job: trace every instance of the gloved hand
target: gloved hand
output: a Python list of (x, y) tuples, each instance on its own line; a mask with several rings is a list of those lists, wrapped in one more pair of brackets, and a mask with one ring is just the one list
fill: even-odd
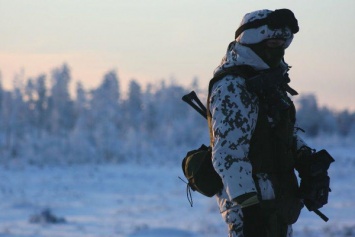
[(302, 178), (299, 191), (300, 191), (300, 196), (304, 199), (304, 203), (307, 208), (309, 211), (313, 211), (318, 209), (324, 206), (328, 202), (328, 198), (330, 190), (329, 186), (330, 184), (330, 179), (328, 175), (319, 175), (315, 177), (306, 178)]
[(300, 197), (304, 199), (304, 203), (308, 210), (312, 211), (316, 210), (320, 208), (328, 202), (330, 179), (327, 172), (330, 165), (334, 160), (327, 151), (323, 150), (314, 153), (310, 148), (304, 148), (299, 154), (298, 158), (296, 162), (296, 168), (299, 173), (299, 177), (301, 178), (300, 189)]

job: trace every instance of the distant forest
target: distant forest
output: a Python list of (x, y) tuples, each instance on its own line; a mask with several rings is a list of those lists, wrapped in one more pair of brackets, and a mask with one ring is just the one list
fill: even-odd
[[(203, 143), (209, 144), (207, 121), (181, 100), (182, 96), (194, 89), (198, 94), (203, 102), (206, 98), (206, 93), (198, 85), (197, 80), (193, 81), (189, 87), (180, 86), (173, 83), (162, 82), (157, 85), (149, 84), (144, 91), (139, 83), (135, 80), (130, 80), (127, 96), (123, 97), (121, 93), (120, 81), (115, 71), (110, 71), (105, 74), (100, 85), (96, 89), (86, 90), (81, 83), (77, 83), (75, 99), (69, 94), (69, 86), (72, 79), (69, 67), (65, 64), (57, 68), (53, 69), (51, 75), (40, 75), (17, 84), (11, 91), (4, 90), (0, 84), (0, 163), (5, 164), (9, 162), (22, 162), (38, 164), (56, 164), (118, 162), (132, 161), (142, 163), (157, 162), (169, 162), (183, 157), (187, 151), (195, 148)], [(294, 101), (297, 106), (297, 122), (299, 127), (305, 130), (304, 136), (311, 137), (334, 135), (341, 137), (355, 137), (355, 114), (348, 111), (335, 112), (331, 109), (326, 107), (319, 108), (315, 95), (309, 94), (295, 97)]]

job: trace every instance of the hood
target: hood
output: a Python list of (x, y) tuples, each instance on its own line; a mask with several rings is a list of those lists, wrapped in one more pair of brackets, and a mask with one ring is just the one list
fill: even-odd
[[(221, 62), (219, 66), (214, 70), (214, 75), (227, 68), (234, 67), (232, 66), (247, 65), (252, 67), (257, 71), (269, 69), (270, 68), (253, 50), (248, 47), (241, 44), (236, 41), (234, 41), (229, 44), (225, 56), (223, 57)], [(281, 67), (288, 68), (288, 64), (286, 62), (282, 62)]]

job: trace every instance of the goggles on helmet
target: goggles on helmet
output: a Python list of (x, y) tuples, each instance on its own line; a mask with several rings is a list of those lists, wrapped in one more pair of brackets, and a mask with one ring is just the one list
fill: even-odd
[(257, 28), (264, 25), (267, 25), (271, 30), (280, 29), (287, 27), (290, 29), (293, 34), (297, 33), (299, 30), (298, 22), (294, 15), (292, 11), (288, 9), (277, 9), (269, 14), (266, 18), (260, 19), (255, 20), (244, 24), (239, 27), (235, 33), (235, 39), (244, 31), (248, 29), (255, 28)]

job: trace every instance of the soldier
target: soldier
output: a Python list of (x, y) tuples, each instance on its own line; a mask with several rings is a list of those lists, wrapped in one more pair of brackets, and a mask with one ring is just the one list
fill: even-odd
[(298, 135), (295, 126), (295, 107), (287, 93), (294, 95), (298, 93), (288, 86), (289, 79), (287, 72), (290, 68), (283, 58), (285, 50), (291, 43), (295, 33), (299, 31), (298, 23), (292, 11), (285, 9), (273, 10), (261, 10), (252, 12), (245, 15), (235, 35), (235, 41), (230, 43), (220, 65), (215, 69), (214, 76), (219, 78), (215, 83), (211, 83), (208, 106), (210, 112), (209, 121), (211, 135), (212, 155), (213, 166), (221, 178), (224, 186), (222, 190), (216, 194), (218, 204), (223, 217), (229, 228), (229, 237), (281, 237), (292, 236), (292, 224), (297, 220), (303, 205), (302, 200), (297, 196), (298, 184), (294, 170), (296, 156), (305, 153), (311, 153), (310, 149)]

